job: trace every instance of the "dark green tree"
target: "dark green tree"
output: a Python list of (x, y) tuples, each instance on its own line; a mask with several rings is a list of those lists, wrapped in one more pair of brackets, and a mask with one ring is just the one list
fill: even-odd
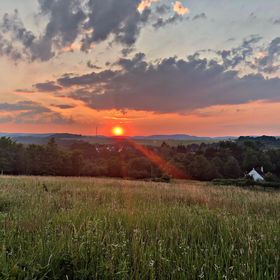
[(151, 177), (152, 167), (151, 163), (144, 157), (138, 157), (132, 159), (128, 162), (127, 171), (128, 176), (132, 178), (138, 179), (149, 178)]
[(192, 178), (200, 180), (211, 180), (218, 177), (219, 175), (216, 168), (214, 164), (208, 160), (202, 155), (200, 155), (195, 157), (194, 161), (192, 161), (188, 168), (189, 168), (188, 172), (191, 176)]
[(224, 165), (224, 177), (227, 178), (238, 178), (242, 176), (242, 172), (239, 164), (237, 160), (232, 156), (228, 158), (228, 159)]

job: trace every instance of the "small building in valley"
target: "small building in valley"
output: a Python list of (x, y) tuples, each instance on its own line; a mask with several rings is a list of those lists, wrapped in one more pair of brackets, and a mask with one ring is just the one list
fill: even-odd
[(255, 182), (260, 181), (264, 181), (264, 178), (253, 168), (251, 172), (248, 173), (248, 174)]

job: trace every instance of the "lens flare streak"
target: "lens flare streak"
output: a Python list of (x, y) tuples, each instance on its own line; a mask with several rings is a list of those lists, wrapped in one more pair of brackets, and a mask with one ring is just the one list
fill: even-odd
[(133, 147), (140, 152), (165, 173), (173, 178), (180, 179), (188, 179), (185, 173), (177, 167), (171, 163), (167, 161), (151, 150), (140, 144), (130, 139), (128, 141), (132, 147)]

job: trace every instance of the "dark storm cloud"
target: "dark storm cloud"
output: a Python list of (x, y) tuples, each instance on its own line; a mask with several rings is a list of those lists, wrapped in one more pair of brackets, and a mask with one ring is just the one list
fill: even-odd
[(42, 83), (38, 83), (32, 86), (35, 88), (39, 91), (42, 92), (53, 92), (58, 91), (62, 89), (62, 87), (55, 84), (54, 82), (50, 81), (48, 82)]
[(162, 4), (163, 5), (158, 5), (156, 8), (156, 13), (162, 15), (164, 15), (170, 12), (171, 10), (171, 9), (170, 5)]
[(5, 116), (1, 117), (0, 122), (6, 122), (27, 123), (56, 123), (58, 124), (69, 123), (72, 121), (65, 118), (60, 114), (49, 109), (38, 103), (31, 101), (22, 101), (15, 103), (0, 103), (0, 112), (8, 114), (12, 114), (13, 115)]
[(252, 67), (252, 65), (250, 61), (255, 52), (255, 48), (254, 47), (262, 38), (261, 36), (257, 35), (252, 35), (244, 39), (241, 45), (235, 48), (228, 50), (217, 51), (217, 54), (221, 56), (223, 63), (226, 68), (234, 68), (242, 63), (247, 64)]
[(248, 38), (244, 40), (240, 46), (232, 49), (219, 51), (214, 51), (219, 55), (223, 62), (223, 65), (228, 69), (239, 69), (240, 65), (244, 65), (249, 68), (260, 73), (267, 74), (273, 74), (277, 72), (280, 68), (280, 63), (279, 59), (280, 53), (280, 37), (274, 38), (267, 46), (263, 45), (259, 46), (255, 45), (261, 40), (261, 37), (257, 35), (253, 35)]
[(180, 59), (172, 57), (158, 61), (154, 63), (149, 63), (145, 61), (143, 54), (138, 54), (130, 59), (122, 59), (117, 63), (123, 69), (115, 71), (110, 70), (78, 76), (65, 76), (57, 81), (69, 90), (69, 97), (83, 101), (90, 107), (97, 110), (104, 110), (113, 109), (124, 110), (129, 109), (150, 111), (160, 113), (167, 113), (171, 112), (182, 113), (188, 112), (198, 108), (202, 108), (214, 105), (237, 104), (247, 103), (251, 101), (261, 100), (280, 101), (280, 79), (276, 78), (272, 79), (265, 79), (261, 74), (253, 74), (242, 77), (239, 76), (237, 71), (229, 70), (223, 65), (213, 60), (200, 59), (198, 54), (188, 57), (188, 59)]
[(55, 56), (55, 51), (56, 49), (60, 50), (67, 46), (70, 46), (77, 38), (80, 33), (82, 24), (86, 18), (85, 12), (82, 9), (80, 1), (74, 0), (38, 0), (39, 6), (40, 8), (39, 15), (48, 17), (48, 22), (44, 31), (37, 39), (33, 38), (32, 42), (27, 46), (32, 61), (38, 59), (42, 61), (46, 61), (50, 59)]
[(94, 64), (90, 61), (87, 62), (87, 67), (92, 69), (99, 70), (103, 68), (99, 66)]
[(80, 76), (75, 76), (67, 74), (62, 77), (63, 78), (58, 79), (58, 83), (62, 86), (66, 87), (77, 86), (88, 86), (96, 84), (99, 84), (106, 80), (107, 81), (111, 80), (112, 79), (118, 75), (118, 71), (106, 70), (99, 73), (92, 72), (92, 73)]
[(176, 13), (174, 13), (174, 15), (166, 19), (160, 17), (160, 19), (159, 17), (155, 23), (153, 23), (153, 27), (157, 29), (162, 28), (168, 25), (178, 23), (176, 22), (180, 22), (189, 18), (185, 18), (180, 15)]
[(32, 44), (35, 38), (34, 34), (30, 31), (29, 31), (25, 28), (23, 23), (20, 18), (17, 10), (15, 10), (13, 15), (5, 14), (3, 16), (1, 25), (0, 25), (2, 33), (7, 33), (11, 31), (13, 36), (13, 39), (16, 40), (20, 41), (25, 47), (29, 48)]
[[(54, 56), (54, 54), (52, 51), (52, 41), (48, 40), (44, 37), (36, 38), (34, 34), (30, 31), (25, 28), (23, 23), (20, 18), (16, 9), (12, 15), (6, 14), (4, 15), (0, 24), (0, 49), (5, 50), (1, 52), (2, 55), (6, 54), (10, 58), (15, 61), (23, 59), (32, 60), (39, 59), (43, 61), (48, 60)], [(6, 51), (9, 50), (9, 52)]]
[(38, 0), (39, 6), (39, 16), (46, 17), (47, 23), (45, 28), (40, 35), (35, 36), (33, 32), (26, 29), (16, 10), (13, 15), (5, 14), (0, 24), (0, 55), (5, 55), (14, 60), (26, 59), (31, 61), (36, 60), (46, 61), (52, 58), (66, 47), (70, 47), (76, 40), (81, 40), (81, 50), (86, 52), (92, 48), (92, 44), (96, 44), (111, 39), (115, 42), (121, 44), (129, 49), (133, 47), (143, 27), (148, 22), (152, 12), (148, 7), (141, 13), (136, 9), (142, 0), (124, 0), (120, 1), (110, 0), (87, 0), (83, 1), (77, 0)]
[(260, 70), (266, 73), (273, 73), (277, 71), (280, 67), (280, 65), (275, 64), (277, 61), (279, 57), (280, 53), (280, 37), (276, 37), (278, 38), (273, 39), (270, 43), (266, 50), (264, 51), (265, 55), (262, 58), (258, 59), (258, 65)]
[(42, 42), (41, 39), (36, 39), (33, 33), (25, 28), (23, 23), (20, 18), (16, 9), (12, 15), (6, 14), (4, 15), (0, 24), (0, 54), (8, 57), (14, 61), (25, 59), (30, 61), (31, 60), (39, 58), (42, 60), (48, 60), (54, 55), (51, 50), (51, 42)]
[(114, 35), (114, 40), (125, 45), (130, 46), (134, 44), (140, 32), (141, 27), (147, 22), (151, 13), (151, 9), (145, 9), (142, 14), (136, 10), (141, 0), (124, 0), (120, 1), (108, 0), (89, 0), (87, 4), (88, 9), (90, 12), (88, 15), (88, 19), (83, 28), (91, 32), (83, 39), (83, 44), (82, 49), (86, 51), (90, 48), (93, 43), (97, 43), (106, 40), (110, 35)]
[[(11, 16), (8, 13), (4, 14), (0, 23), (0, 55), (9, 57), (11, 59), (16, 62), (22, 59), (25, 54), (26, 53), (22, 53), (18, 47), (14, 42), (20, 42), (25, 48), (29, 48), (35, 38), (31, 31), (26, 30), (18, 15), (18, 11), (16, 9)], [(9, 36), (10, 34), (11, 32), (11, 36)]]
[(36, 109), (36, 111), (40, 110), (42, 112), (47, 109), (41, 106), (38, 106), (38, 104), (34, 102), (30, 101), (21, 101), (17, 103), (0, 103), (0, 111), (5, 111), (9, 112), (14, 111), (31, 110)]
[(61, 109), (65, 110), (66, 109), (72, 109), (76, 107), (77, 106), (65, 104), (52, 104), (51, 106)]
[(121, 58), (116, 64), (120, 66), (124, 69), (128, 71), (136, 67), (136, 65), (139, 70), (141, 64), (144, 70), (147, 66), (147, 63), (144, 61), (145, 55), (144, 53), (138, 53), (131, 59)]
[(16, 48), (14, 46), (10, 40), (7, 40), (0, 32), (0, 56), (4, 56), (8, 57), (12, 60), (16, 62), (22, 59), (22, 55), (20, 51)]
[[(164, 5), (160, 5), (156, 7), (156, 14), (160, 16), (155, 17), (154, 23), (152, 24), (154, 28), (158, 29), (163, 27), (185, 21), (191, 19), (189, 18), (184, 15), (189, 13), (188, 9), (182, 6), (182, 8), (180, 5), (181, 5), (177, 0), (176, 4), (173, 5), (173, 11), (173, 15), (167, 16), (166, 15), (170, 14), (171, 10), (171, 7), (169, 6)], [(197, 16), (201, 17), (206, 16), (204, 13)], [(181, 7), (177, 8), (176, 9), (174, 5), (179, 5)]]
[(241, 53), (242, 57), (245, 59), (247, 56), (252, 54), (254, 50), (253, 45), (259, 42), (262, 38), (260, 35), (256, 34), (254, 34), (247, 38), (243, 40), (243, 41), (242, 45), (238, 48), (233, 50), (233, 53)]
[(121, 50), (122, 55), (125, 57), (126, 57), (130, 54), (133, 53), (134, 50), (135, 52), (135, 48), (132, 46), (128, 47), (126, 47)]
[(81, 1), (73, 0), (38, 0), (42, 14), (49, 16), (49, 21), (46, 27), (45, 34), (45, 40), (51, 40), (55, 38), (60, 40), (56, 42), (62, 46), (67, 46), (73, 43), (76, 39), (79, 34), (80, 30), (82, 24), (86, 18), (86, 15), (81, 6)]

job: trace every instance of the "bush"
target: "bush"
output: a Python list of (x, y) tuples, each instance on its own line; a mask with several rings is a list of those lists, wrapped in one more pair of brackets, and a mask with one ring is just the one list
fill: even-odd
[(280, 189), (280, 182), (268, 182), (262, 181), (264, 182), (257, 182), (256, 185), (266, 188), (271, 188)]
[(270, 172), (269, 172), (265, 174), (264, 178), (266, 182), (279, 182), (279, 178), (277, 176)]
[(151, 180), (154, 182), (159, 182), (170, 183), (171, 179), (171, 177), (165, 174), (160, 177), (156, 178), (154, 178)]

